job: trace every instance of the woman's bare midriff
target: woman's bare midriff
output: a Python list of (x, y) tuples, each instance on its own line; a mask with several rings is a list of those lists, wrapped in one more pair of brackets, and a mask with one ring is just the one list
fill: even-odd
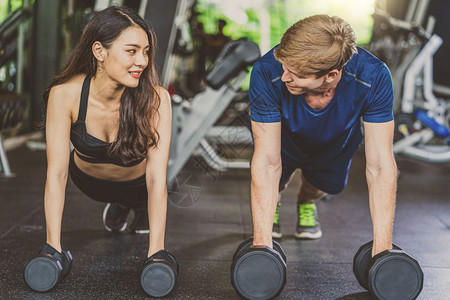
[(93, 177), (105, 180), (118, 181), (127, 181), (135, 179), (140, 177), (145, 174), (146, 168), (146, 161), (145, 158), (142, 162), (135, 166), (130, 167), (126, 167), (118, 166), (113, 164), (93, 163), (89, 163), (84, 161), (79, 158), (75, 150), (74, 161), (78, 168), (85, 173)]

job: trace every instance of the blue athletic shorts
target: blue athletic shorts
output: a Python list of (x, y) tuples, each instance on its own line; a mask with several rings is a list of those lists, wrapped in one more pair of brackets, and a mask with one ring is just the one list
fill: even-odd
[(324, 164), (309, 165), (307, 166), (296, 163), (293, 163), (282, 157), (282, 174), (280, 180), (280, 189), (288, 183), (292, 175), (296, 169), (301, 169), (304, 177), (310, 184), (320, 190), (329, 194), (336, 194), (341, 193), (348, 181), (348, 174), (351, 163), (351, 160), (344, 160), (340, 159)]

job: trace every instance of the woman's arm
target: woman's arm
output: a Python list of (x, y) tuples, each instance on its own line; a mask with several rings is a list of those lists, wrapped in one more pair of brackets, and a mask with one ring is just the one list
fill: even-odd
[(61, 245), (60, 241), (62, 217), (65, 198), (65, 191), (68, 175), (68, 169), (70, 150), (70, 137), (71, 115), (69, 96), (62, 87), (53, 87), (50, 92), (47, 109), (46, 122), (47, 175), (45, 187), (44, 203), (46, 223), (47, 243), (60, 252), (61, 252)]
[(148, 192), (148, 211), (150, 228), (148, 257), (160, 250), (164, 248), (164, 240), (167, 212), (167, 167), (168, 163), (171, 134), (171, 106), (170, 97), (167, 91), (162, 88), (160, 88), (158, 93), (161, 99), (161, 103), (159, 109), (159, 114), (156, 126), (156, 130), (159, 134), (159, 142), (157, 146), (149, 149), (147, 157), (146, 176), (146, 181)]

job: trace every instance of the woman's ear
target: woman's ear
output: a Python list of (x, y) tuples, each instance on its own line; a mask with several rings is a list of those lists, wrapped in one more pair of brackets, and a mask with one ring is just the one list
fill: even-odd
[(107, 53), (106, 50), (100, 42), (96, 41), (97, 42), (94, 42), (92, 46), (92, 50), (93, 54), (98, 61), (103, 62), (105, 58)]

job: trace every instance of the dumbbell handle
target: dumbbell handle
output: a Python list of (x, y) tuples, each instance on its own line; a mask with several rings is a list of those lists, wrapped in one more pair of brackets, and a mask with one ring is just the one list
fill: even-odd
[(168, 251), (166, 250), (160, 250), (151, 256), (145, 259), (144, 264), (144, 266), (150, 263), (154, 260), (157, 259), (161, 259), (166, 261), (172, 264), (175, 268), (177, 273), (178, 273), (179, 269), (178, 261), (176, 260), (175, 256)]
[(39, 255), (48, 255), (53, 257), (58, 260), (61, 260), (62, 258), (62, 253), (58, 251), (53, 247), (47, 243), (46, 243), (40, 251)]
[(242, 242), (237, 248), (233, 256), (233, 261), (234, 261), (247, 249), (251, 247), (254, 248), (263, 248), (261, 249), (268, 247), (279, 253), (279, 254), (283, 259), (285, 263), (286, 261), (286, 255), (280, 244), (276, 241), (273, 241), (272, 246), (272, 247), (261, 245), (253, 245), (253, 237), (250, 238)]
[(56, 249), (47, 243), (46, 243), (40, 252), (40, 255), (50, 255), (54, 257), (56, 259), (60, 261), (63, 268), (61, 275), (61, 279), (65, 277), (69, 272), (71, 268), (73, 259), (71, 252), (66, 248), (62, 246), (62, 252), (57, 251)]

